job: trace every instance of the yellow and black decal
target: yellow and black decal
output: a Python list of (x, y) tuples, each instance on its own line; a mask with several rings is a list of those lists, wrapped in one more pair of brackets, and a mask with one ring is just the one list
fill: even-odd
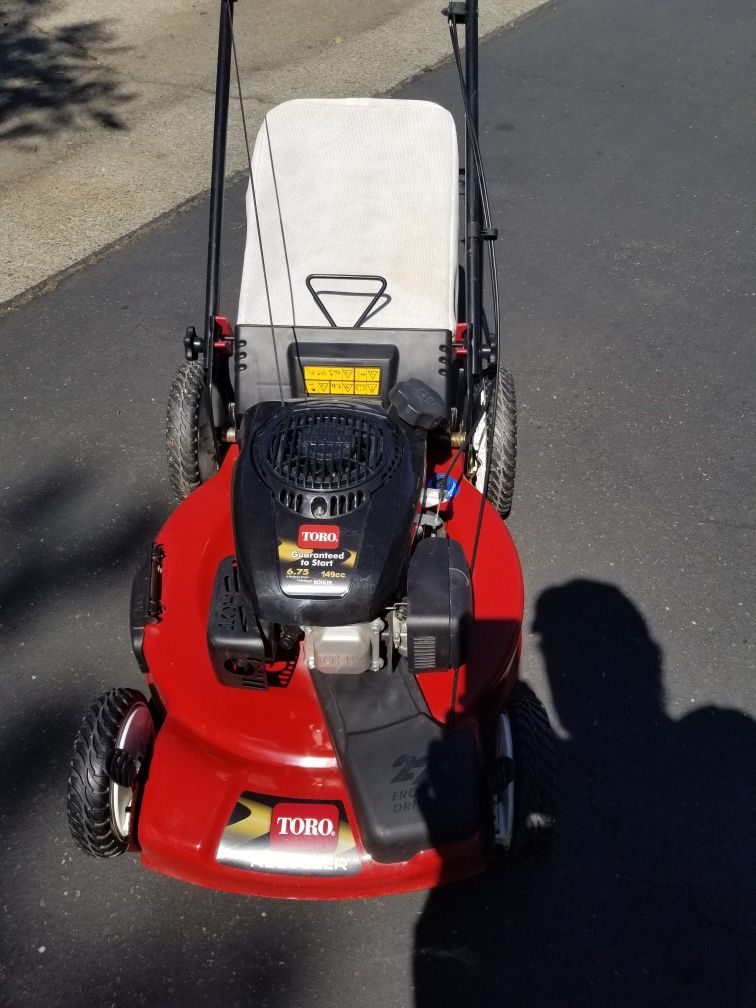
[(324, 596), (328, 595), (343, 596), (349, 588), (350, 577), (356, 563), (357, 553), (328, 543), (314, 543), (301, 546), (298, 541), (282, 540), (278, 547), (279, 577), (282, 590), (289, 595), (309, 595)]
[(397, 347), (389, 342), (371, 343), (363, 336), (360, 342), (336, 342), (326, 341), (310, 342), (301, 338), (290, 344), (287, 363), (293, 391), (296, 396), (356, 397), (383, 400), (386, 405), (388, 391), (397, 382), (399, 355)]
[(339, 801), (327, 802), (294, 799), (244, 792), (238, 799), (221, 836), (216, 858), (221, 863), (250, 870), (281, 874), (335, 876), (356, 874), (360, 869), (359, 855), (343, 804)]
[(303, 373), (307, 393), (318, 395), (359, 396), (376, 397), (381, 395), (382, 368), (377, 366), (369, 367), (352, 367), (325, 365), (303, 365)]

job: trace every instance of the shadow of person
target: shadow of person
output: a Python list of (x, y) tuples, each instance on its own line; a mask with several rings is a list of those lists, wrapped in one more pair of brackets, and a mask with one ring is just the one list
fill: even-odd
[(545, 591), (538, 600), (533, 628), (539, 637), (556, 712), (565, 736), (560, 742), (560, 780), (556, 846), (541, 866), (508, 864), (468, 883), (433, 890), (416, 928), (414, 975), (416, 1008), (451, 1006), (592, 1006), (683, 1005), (752, 1006), (756, 998), (756, 723), (736, 710), (703, 705), (675, 720), (665, 711), (662, 654), (637, 607), (614, 585), (580, 579)]

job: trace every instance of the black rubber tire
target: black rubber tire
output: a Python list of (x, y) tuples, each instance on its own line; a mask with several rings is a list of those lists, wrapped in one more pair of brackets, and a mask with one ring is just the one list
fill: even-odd
[(218, 469), (211, 426), (205, 402), (203, 367), (197, 360), (181, 364), (175, 376), (169, 394), (166, 427), (166, 446), (169, 477), (172, 491), (177, 501), (183, 501)]
[(80, 849), (90, 855), (103, 858), (114, 857), (126, 851), (129, 842), (117, 832), (113, 825), (111, 811), (111, 781), (106, 769), (115, 749), (120, 729), (137, 703), (148, 705), (145, 698), (138, 690), (117, 688), (106, 692), (96, 699), (83, 719), (75, 741), (68, 782), (67, 809), (70, 829), (74, 840)]
[(511, 728), (515, 775), (513, 829), (510, 853), (519, 859), (532, 860), (545, 856), (551, 847), (555, 825), (556, 785), (556, 739), (544, 706), (526, 683), (517, 682), (507, 707)]
[(487, 498), (505, 521), (511, 513), (515, 481), (517, 446), (517, 418), (515, 388), (512, 374), (503, 367), (497, 367), (497, 397), (496, 410), (489, 428), (489, 442), (490, 446), (488, 462), (490, 469)]

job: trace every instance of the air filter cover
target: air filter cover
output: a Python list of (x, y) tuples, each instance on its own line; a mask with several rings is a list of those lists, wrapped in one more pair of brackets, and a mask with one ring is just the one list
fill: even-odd
[(323, 518), (343, 515), (363, 505), (373, 492), (385, 483), (401, 464), (403, 453), (401, 432), (382, 410), (367, 407), (357, 408), (319, 404), (296, 410), (285, 410), (262, 427), (254, 445), (254, 462), (260, 477), (290, 511), (310, 517)]

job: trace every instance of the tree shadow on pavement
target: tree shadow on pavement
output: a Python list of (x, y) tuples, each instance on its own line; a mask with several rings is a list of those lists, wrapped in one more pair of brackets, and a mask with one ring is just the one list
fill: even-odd
[[(62, 463), (35, 474), (33, 481), (15, 486), (13, 496), (6, 494), (0, 507), (0, 532), (4, 559), (0, 580), (0, 625), (7, 642), (18, 636), (25, 637), (27, 663), (43, 640), (38, 623), (49, 617), (70, 616), (74, 605), (101, 595), (126, 575), (129, 584), (137, 561), (163, 517), (161, 509), (153, 503), (121, 508), (98, 472), (86, 465)], [(128, 617), (128, 597), (124, 597), (123, 624)], [(107, 508), (103, 510), (97, 502), (107, 500)]]
[(705, 706), (674, 720), (665, 712), (662, 654), (635, 605), (616, 586), (582, 579), (545, 591), (538, 600), (535, 623), (559, 720), (568, 735), (561, 743), (560, 807), (555, 850), (543, 865), (505, 865), (474, 881), (433, 891), (417, 927), (414, 965), (416, 1008), (455, 1006), (610, 1006), (616, 1008), (717, 1004), (737, 1008), (753, 1005), (756, 971), (756, 724), (741, 711)]
[[(114, 638), (123, 638), (128, 617), (129, 587), (139, 554), (145, 549), (160, 520), (155, 508), (133, 506), (122, 510), (103, 476), (86, 463), (61, 463), (46, 467), (4, 494), (0, 507), (0, 550), (4, 560), (0, 576), (0, 630), (3, 636), (5, 661), (0, 689), (4, 728), (0, 742), (0, 818), (15, 824), (4, 829), (6, 840), (17, 827), (16, 817), (47, 793), (51, 779), (57, 774), (65, 784), (74, 736), (87, 705), (102, 688), (103, 671), (119, 666), (121, 651), (137, 682), (138, 675), (125, 646), (114, 656)], [(119, 626), (107, 626), (103, 640), (104, 616), (110, 616), (114, 607), (123, 611)], [(99, 511), (99, 524), (92, 525), (93, 512)], [(105, 499), (112, 514), (100, 506)]]
[(118, 110), (135, 96), (124, 88), (117, 72), (104, 61), (107, 56), (117, 51), (112, 44), (116, 35), (106, 19), (93, 20), (69, 24), (48, 30), (40, 28), (35, 20), (61, 9), (58, 0), (27, 0), (4, 8), (1, 15), (0, 50), (0, 140), (31, 143), (36, 138), (97, 126), (111, 130), (122, 130), (128, 128)]

